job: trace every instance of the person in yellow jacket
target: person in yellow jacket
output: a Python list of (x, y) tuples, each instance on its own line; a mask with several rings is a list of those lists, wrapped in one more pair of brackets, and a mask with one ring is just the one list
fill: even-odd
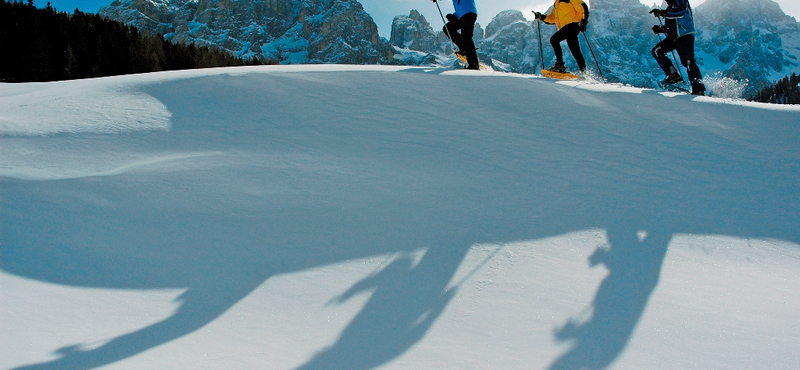
[(551, 38), (550, 41), (556, 56), (556, 64), (549, 70), (557, 72), (567, 72), (563, 59), (563, 54), (560, 42), (566, 40), (569, 48), (579, 67), (581, 73), (585, 72), (586, 66), (585, 60), (581, 52), (578, 37), (581, 31), (585, 31), (588, 20), (589, 13), (588, 6), (581, 0), (555, 0), (552, 12), (548, 16), (534, 11), (537, 20), (550, 24), (555, 24), (558, 30)]

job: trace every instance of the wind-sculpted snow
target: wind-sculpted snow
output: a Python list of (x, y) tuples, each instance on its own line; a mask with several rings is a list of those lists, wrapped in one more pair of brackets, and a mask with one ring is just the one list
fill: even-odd
[(169, 130), (171, 114), (161, 102), (149, 95), (138, 90), (136, 86), (123, 86), (108, 80), (98, 79), (61, 83), (7, 84), (0, 91), (0, 135), (32, 136), (71, 133), (105, 133), (162, 130)]
[[(319, 65), (246, 67), (149, 74), (43, 84), (0, 85), (0, 116), (14, 115), (15, 130), (0, 133), (0, 323), (0, 369), (178, 368), (209, 369), (628, 369), (663, 368), (790, 369), (796, 367), (800, 300), (800, 143), (799, 108), (692, 96), (589, 81), (561, 83), (529, 75), (436, 68)], [(169, 124), (133, 131), (128, 115), (162, 117)], [(98, 109), (82, 112), (72, 107), (78, 97), (91, 98)]]

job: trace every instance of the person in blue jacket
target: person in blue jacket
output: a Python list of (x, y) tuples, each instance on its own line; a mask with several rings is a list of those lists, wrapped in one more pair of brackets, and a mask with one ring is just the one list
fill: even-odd
[[(465, 56), (468, 64), (467, 69), (471, 69), (478, 70), (480, 65), (473, 39), (474, 27), (477, 20), (477, 9), (475, 4), (475, 0), (452, 0), (454, 5), (455, 13), (446, 15), (448, 20), (442, 31), (449, 36), (453, 42), (459, 49), (458, 53)], [(432, 0), (434, 3), (438, 0)]]
[(681, 62), (687, 69), (693, 95), (704, 95), (705, 87), (702, 81), (702, 75), (696, 63), (694, 53), (695, 29), (692, 11), (688, 0), (666, 0), (668, 7), (664, 9), (653, 9), (650, 13), (657, 17), (664, 17), (664, 26), (657, 25), (652, 27), (653, 32), (657, 34), (665, 33), (665, 39), (658, 43), (652, 50), (652, 55), (666, 75), (664, 83), (671, 84), (682, 82), (683, 78), (666, 54), (673, 50), (677, 51)]

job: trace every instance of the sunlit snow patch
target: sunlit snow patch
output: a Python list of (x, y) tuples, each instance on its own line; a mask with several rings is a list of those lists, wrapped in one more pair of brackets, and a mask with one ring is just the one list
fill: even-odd
[(64, 286), (22, 278), (0, 271), (0, 309), (4, 314), (0, 316), (0, 325), (9, 335), (0, 336), (0, 347), (5, 348), (3, 366), (17, 366), (34, 362), (52, 360), (59, 357), (58, 353), (73, 351), (88, 351), (102, 346), (118, 336), (137, 331), (174, 315), (180, 304), (179, 297), (186, 289), (134, 290), (106, 289)]
[(92, 79), (88, 80), (34, 84), (14, 85), (7, 84), (0, 85), (0, 136), (42, 136), (66, 133), (112, 133), (157, 130), (169, 130), (171, 114), (160, 101), (130, 86), (120, 86), (114, 79)]

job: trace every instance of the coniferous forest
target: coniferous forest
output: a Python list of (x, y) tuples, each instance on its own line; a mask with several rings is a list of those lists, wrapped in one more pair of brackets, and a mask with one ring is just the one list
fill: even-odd
[(242, 65), (247, 64), (261, 64), (257, 60), (245, 61), (215, 47), (174, 44), (160, 36), (147, 36), (140, 33), (136, 28), (92, 14), (83, 13), (76, 9), (74, 13), (57, 12), (48, 4), (45, 9), (37, 9), (30, 0), (25, 3), (0, 0), (0, 49), (4, 55), (0, 60), (0, 82), (18, 82), (51, 81), (170, 70)]
[(778, 81), (773, 85), (764, 88), (760, 90), (753, 96), (751, 100), (762, 102), (785, 104), (800, 104), (800, 76), (793, 73), (791, 76), (788, 76)]

